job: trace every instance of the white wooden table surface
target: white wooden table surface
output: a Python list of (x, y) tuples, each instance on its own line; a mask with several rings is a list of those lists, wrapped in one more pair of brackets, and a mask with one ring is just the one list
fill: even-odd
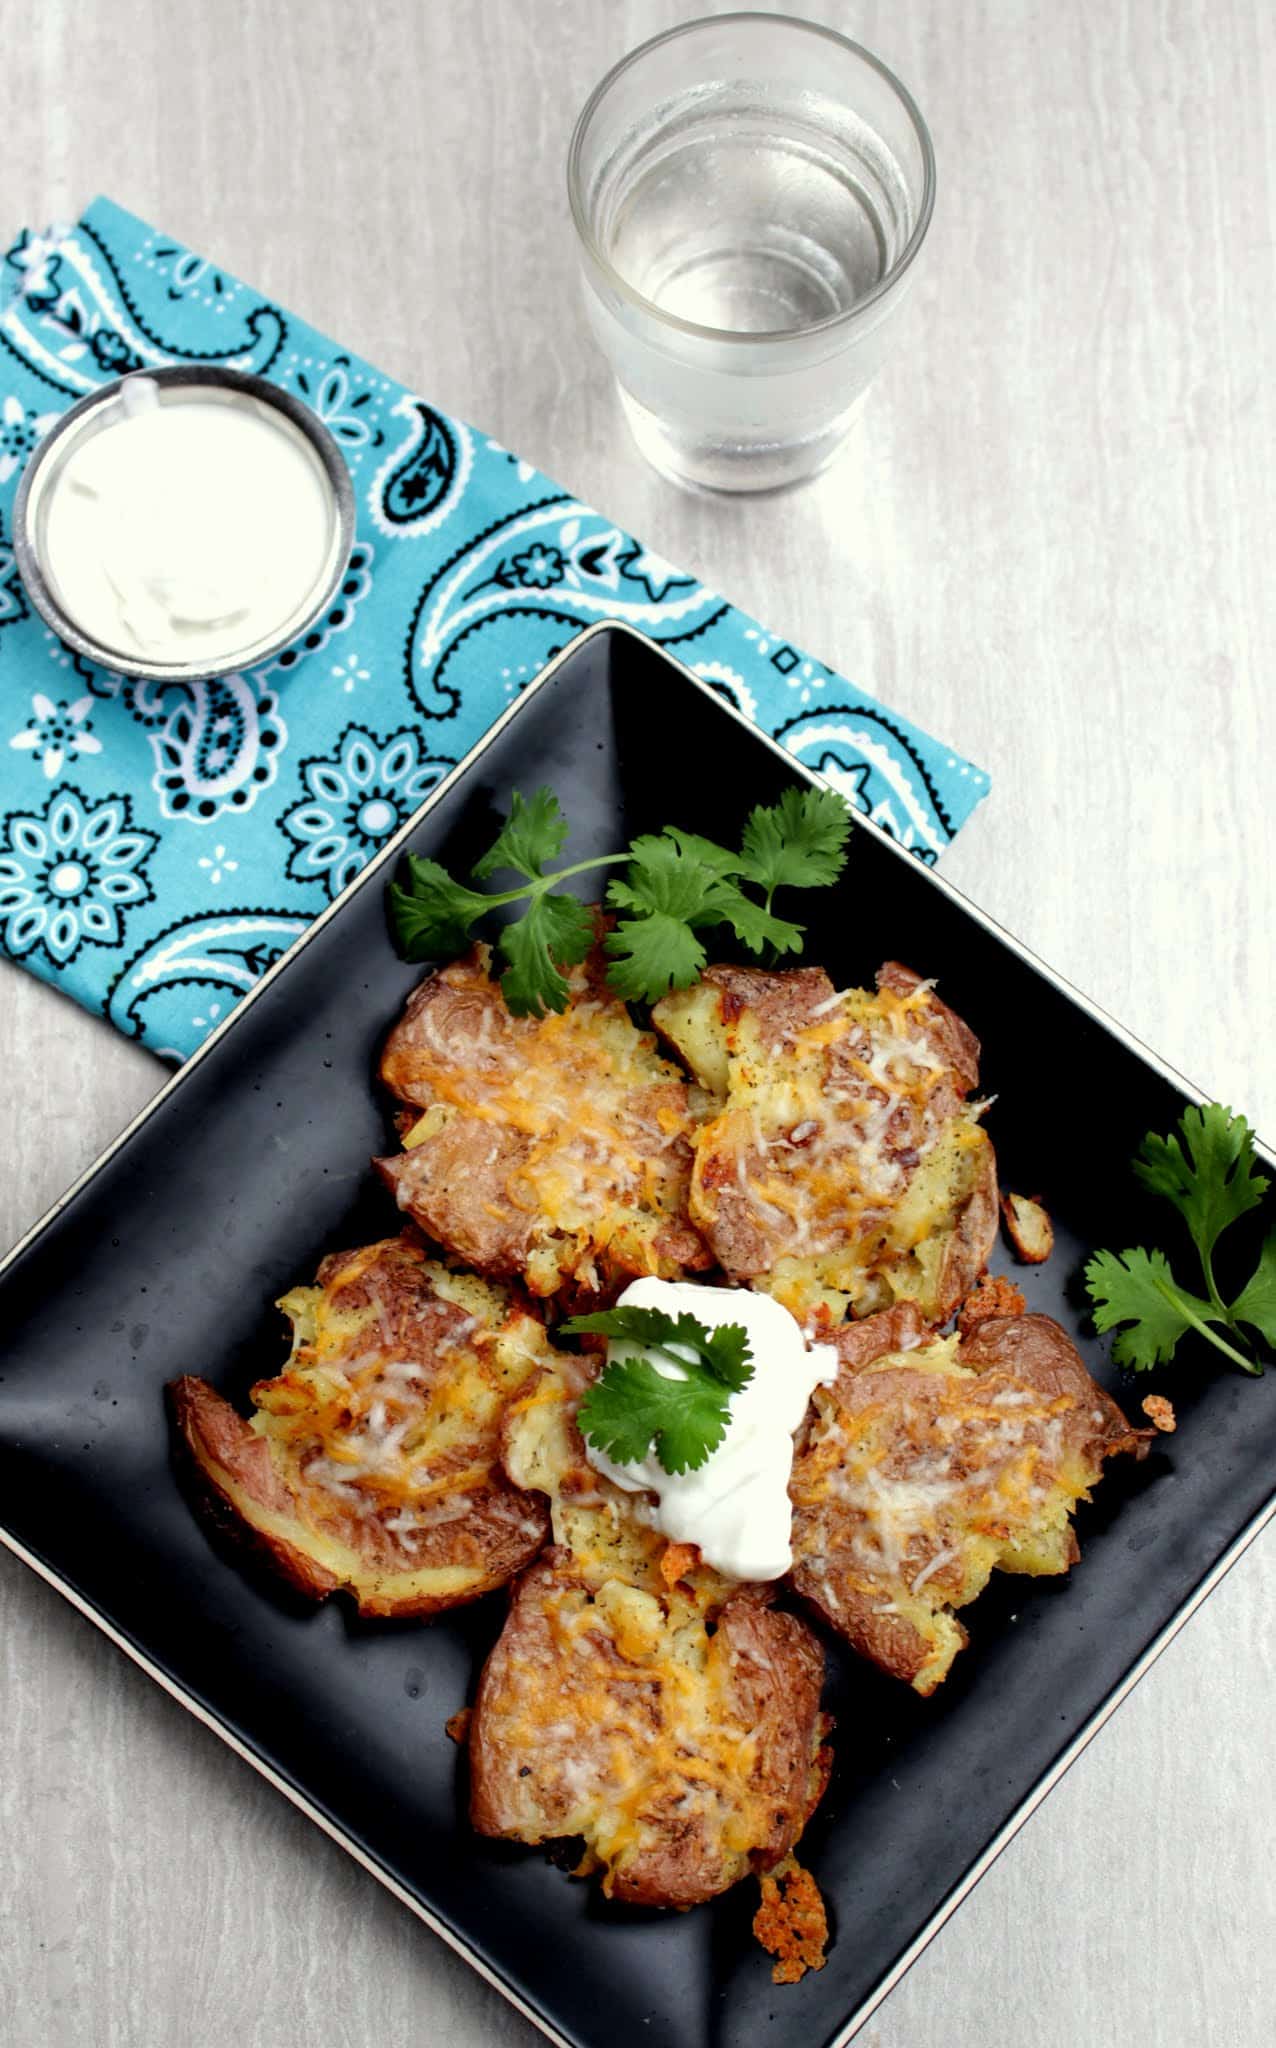
[[(674, 0), (376, 0), (357, 8), (327, 0), (9, 0), (0, 10), (0, 212), (9, 226), (72, 215), (98, 188), (151, 217), (508, 445), (992, 770), (994, 791), (943, 864), (956, 882), (1165, 1056), (1276, 1136), (1276, 802), (1273, 239), (1276, 18), (1266, 0), (1127, 0), (1085, 9), (1044, 0), (809, 1), (822, 17), (876, 47), (918, 94), (937, 141), (940, 201), (897, 359), (875, 390), (853, 456), (805, 493), (755, 504), (686, 498), (645, 470), (628, 443), (576, 304), (561, 166), (576, 104), (624, 48), (695, 10)], [(534, 2031), (397, 1904), (16, 1562), (0, 1558), (0, 2041), (21, 2048), (295, 2048), (295, 2044), (532, 2043)], [(1276, 1537), (1261, 1538), (867, 2027), (873, 2048), (1256, 2048), (1276, 2035)], [(15, 970), (0, 968), (0, 1061), (5, 1077), (0, 1235), (14, 1239), (159, 1085), (159, 1065)], [(1053, 1111), (1086, 1124), (1062, 1077)]]

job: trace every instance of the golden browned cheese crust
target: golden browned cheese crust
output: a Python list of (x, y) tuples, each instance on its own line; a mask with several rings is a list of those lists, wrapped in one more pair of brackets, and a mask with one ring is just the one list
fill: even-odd
[(824, 1787), (829, 1759), (819, 1701), (824, 1672), (823, 1649), (803, 1621), (771, 1609), (772, 1588), (740, 1586), (707, 1569), (690, 1546), (672, 1546), (643, 1519), (640, 1505), (589, 1467), (574, 1416), (592, 1364), (563, 1357), (511, 1404), (504, 1430), (507, 1471), (519, 1486), (543, 1488), (550, 1496), (555, 1544), (519, 1582), (505, 1628), (484, 1669), (470, 1732), (473, 1823), (480, 1832), (533, 1843), (564, 1837), (584, 1838), (587, 1868), (600, 1868), (605, 1893), (632, 1903), (683, 1908), (713, 1896), (752, 1870), (768, 1867), (791, 1849)]
[(280, 1304), (294, 1322), (294, 1351), (283, 1374), (253, 1386), (254, 1416), (247, 1421), (207, 1382), (187, 1375), (169, 1389), (177, 1434), (204, 1505), (222, 1530), (245, 1541), (299, 1591), (316, 1598), (344, 1590), (366, 1615), (426, 1616), (506, 1583), (534, 1557), (547, 1538), (549, 1518), (542, 1497), (513, 1487), (500, 1462), (500, 1424), (509, 1400), (540, 1367), (547, 1349), (540, 1324), (501, 1289), (433, 1265), (410, 1240), (392, 1239), (323, 1261), (315, 1286), (295, 1289)]
[(790, 1857), (761, 1881), (762, 1901), (753, 1919), (754, 1936), (775, 1958), (771, 1980), (777, 1984), (798, 1982), (809, 1971), (823, 1969), (829, 1929), (823, 1900), (811, 1874)]
[(1048, 1317), (1029, 1315), (984, 1319), (964, 1338), (935, 1338), (918, 1323), (901, 1329), (897, 1311), (839, 1332), (842, 1368), (832, 1388), (817, 1389), (792, 1472), (794, 1586), (853, 1647), (881, 1668), (927, 1695), (942, 1681), (967, 1637), (953, 1613), (981, 1593), (993, 1569), (1037, 1575), (1064, 1573), (1080, 1556), (1069, 1516), (1101, 1476), (1104, 1460), (1120, 1451), (1144, 1456), (1150, 1432), (1136, 1430), (1088, 1374), (1066, 1333)]
[(420, 983), (383, 1049), (380, 1078), (411, 1115), (399, 1118), (404, 1151), (376, 1163), (399, 1203), (431, 1238), (484, 1275), (521, 1278), (534, 1295), (559, 1295), (576, 1306), (607, 1298), (637, 1274), (673, 1277), (708, 1267), (711, 1256), (687, 1217), (694, 1116), (684, 1076), (658, 1053), (602, 979), (606, 962), (598, 948), (570, 977), (571, 997), (565, 1013), (537, 1019), (512, 1017), (489, 967), (488, 948), (481, 947)]
[(571, 1553), (553, 1550), (519, 1582), (508, 1621), (482, 1672), (471, 1739), (473, 1824), (479, 1832), (531, 1843), (580, 1836), (603, 1871), (606, 1894), (632, 1904), (686, 1908), (716, 1895), (748, 1872), (776, 1862), (797, 1838), (823, 1787), (819, 1713), (824, 1658), (809, 1630), (793, 1616), (772, 1611), (754, 1588), (732, 1591), (714, 1613), (673, 1589), (663, 1599), (606, 1580), (596, 1591), (574, 1570)]
[(998, 1218), (995, 1158), (970, 1096), (978, 1082), (978, 1044), (968, 1027), (910, 970), (890, 961), (879, 970), (877, 991), (835, 990), (822, 969), (776, 972), (720, 966), (709, 969), (695, 988), (665, 998), (652, 1013), (658, 1026), (717, 1100), (718, 1112), (696, 1130), (690, 1214), (727, 1274), (773, 1293), (801, 1319), (835, 1324), (913, 1299), (930, 1321), (944, 1321), (974, 1283), (995, 1240)]

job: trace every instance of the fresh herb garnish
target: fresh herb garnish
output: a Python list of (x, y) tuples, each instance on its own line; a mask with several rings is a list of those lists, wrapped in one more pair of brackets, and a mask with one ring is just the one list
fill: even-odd
[(507, 869), (524, 878), (519, 886), (500, 892), (479, 891), (458, 882), (438, 862), (409, 855), (406, 882), (389, 885), (391, 920), (397, 948), (410, 961), (449, 957), (463, 950), (478, 920), (495, 908), (525, 901), (523, 916), (502, 928), (496, 943), (506, 965), (500, 983), (511, 1013), (536, 1017), (566, 1009), (570, 990), (563, 970), (583, 961), (595, 939), (590, 910), (558, 885), (596, 868), (624, 865), (624, 874), (610, 881), (606, 899), (617, 920), (606, 940), (608, 984), (624, 999), (655, 1002), (672, 988), (690, 987), (707, 963), (701, 932), (724, 926), (755, 956), (801, 952), (804, 927), (775, 915), (771, 906), (778, 887), (821, 887), (834, 881), (844, 865), (850, 821), (845, 802), (832, 789), (787, 789), (779, 803), (751, 811), (738, 852), (673, 826), (635, 839), (627, 850), (547, 871), (561, 853), (569, 828), (553, 792), (542, 787), (528, 800), (515, 791), (508, 817), (494, 844), (471, 870), (475, 882)]
[(639, 1463), (653, 1445), (660, 1465), (671, 1475), (700, 1468), (722, 1441), (729, 1417), (729, 1396), (753, 1379), (751, 1353), (745, 1328), (737, 1323), (708, 1328), (690, 1313), (671, 1316), (658, 1309), (633, 1305), (577, 1317), (561, 1326), (565, 1334), (595, 1334), (632, 1343), (660, 1354), (679, 1369), (678, 1377), (666, 1376), (647, 1357), (610, 1360), (584, 1397), (578, 1413), (578, 1424), (586, 1440), (618, 1463)]
[(1118, 1254), (1101, 1250), (1089, 1260), (1084, 1275), (1100, 1332), (1122, 1325), (1112, 1350), (1116, 1363), (1142, 1371), (1171, 1360), (1180, 1338), (1193, 1329), (1244, 1371), (1261, 1376), (1264, 1365), (1255, 1359), (1245, 1329), (1256, 1331), (1276, 1348), (1276, 1225), (1269, 1231), (1253, 1276), (1229, 1305), (1216, 1284), (1213, 1258), (1218, 1239), (1230, 1224), (1259, 1206), (1271, 1183), (1257, 1168), (1253, 1133), (1245, 1118), (1216, 1103), (1187, 1110), (1170, 1136), (1146, 1135), (1132, 1165), (1143, 1186), (1169, 1200), (1185, 1220), (1201, 1266), (1204, 1295), (1190, 1291), (1176, 1278), (1163, 1251), (1134, 1248)]

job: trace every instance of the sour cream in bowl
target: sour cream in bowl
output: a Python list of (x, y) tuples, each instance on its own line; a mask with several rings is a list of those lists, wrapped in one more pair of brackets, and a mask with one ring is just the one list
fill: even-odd
[(134, 373), (93, 393), (69, 410), (32, 454), (15, 507), (15, 556), (35, 608), (69, 645), (101, 665), (133, 675), (191, 679), (260, 665), (301, 637), (330, 603), (346, 570), (354, 531), (353, 492), (345, 463), (326, 429), (300, 400), (261, 379), (218, 368), (172, 366)]

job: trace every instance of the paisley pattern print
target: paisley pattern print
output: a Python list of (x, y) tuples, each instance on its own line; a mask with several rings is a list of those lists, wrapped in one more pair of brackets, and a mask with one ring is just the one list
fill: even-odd
[[(97, 203), (75, 229), (40, 236), (20, 235), (6, 258), (10, 295), (0, 311), (0, 347), (45, 385), (76, 398), (124, 372), (176, 361), (220, 363), (241, 370), (265, 375), (279, 354), (288, 330), (283, 314), (237, 285), (210, 304), (182, 298), (182, 339), (162, 332), (149, 307), (148, 268), (154, 273), (156, 237), (106, 202)], [(123, 245), (113, 230), (126, 223)], [(230, 310), (230, 323), (218, 316)]]
[(395, 417), (408, 421), (407, 433), (373, 479), (368, 498), (369, 514), (382, 534), (418, 539), (437, 530), (449, 516), (469, 480), (473, 462), (472, 436), (462, 424), (448, 420), (423, 401), (405, 395), (394, 408)]
[(152, 739), (157, 765), (153, 783), (163, 816), (208, 824), (227, 810), (246, 810), (275, 778), (278, 756), (288, 736), (275, 696), (261, 683), (239, 674), (177, 686), (181, 699)]
[(277, 695), (261, 676), (228, 675), (203, 681), (181, 682), (131, 678), (95, 667), (77, 655), (74, 665), (94, 695), (122, 700), (135, 722), (147, 732), (155, 766), (151, 781), (161, 817), (207, 826), (227, 812), (247, 811), (275, 778), (277, 760), (288, 738)]
[(821, 773), (855, 805), (901, 844), (932, 865), (953, 834), (953, 825), (922, 755), (903, 727), (880, 711), (863, 706), (828, 707), (803, 714), (778, 729), (776, 736), (801, 765)]
[(29, 615), (23, 588), (17, 570), (12, 547), (7, 539), (3, 512), (0, 512), (0, 628), (15, 623)]
[[(417, 710), (428, 719), (451, 719), (461, 704), (482, 701), (491, 721), (513, 690), (498, 691), (495, 683), (516, 676), (521, 687), (579, 629), (603, 618), (627, 621), (662, 643), (677, 646), (722, 618), (729, 609), (700, 583), (679, 574), (589, 508), (569, 498), (557, 496), (520, 509), (495, 522), (453, 555), (424, 587), (410, 627), (405, 652), (405, 677)], [(508, 664), (514, 651), (521, 657), (516, 668)]]
[[(248, 990), (305, 930), (309, 917), (296, 913), (247, 910), (191, 916), (168, 927), (136, 955), (111, 983), (101, 1006), (112, 1023), (128, 1036), (144, 1038), (167, 1057), (182, 1059), (237, 998)], [(222, 1005), (209, 1002), (209, 991), (220, 990), (230, 1001)]]
[[(12, 957), (169, 1058), (184, 1058), (377, 852), (551, 656), (596, 620), (620, 619), (669, 649), (736, 713), (758, 723), (924, 861), (934, 861), (988, 787), (985, 775), (640, 543), (511, 452), (394, 383), (208, 260), (102, 200), (77, 224), (19, 233), (0, 259), (0, 677), (9, 711), (0, 735), (0, 942)], [(323, 617), (267, 667), (192, 684), (157, 683), (98, 668), (63, 646), (29, 607), (13, 562), (12, 503), (30, 452), (68, 404), (117, 374), (169, 362), (221, 363), (268, 376), (309, 404), (336, 438), (354, 479), (359, 531), (345, 579)]]
[(367, 595), (371, 587), (371, 574), (374, 550), (371, 542), (360, 540), (354, 544), (344, 580), (330, 610), (292, 647), (285, 650), (273, 661), (262, 667), (261, 674), (286, 673), (305, 658), (323, 653), (334, 635), (344, 631), (353, 621), (357, 607)]
[(388, 389), (383, 379), (370, 379), (343, 353), (326, 365), (306, 358), (295, 372), (295, 386), (342, 447), (348, 461), (354, 462), (366, 448), (381, 448), (386, 437), (378, 421), (377, 387)]

